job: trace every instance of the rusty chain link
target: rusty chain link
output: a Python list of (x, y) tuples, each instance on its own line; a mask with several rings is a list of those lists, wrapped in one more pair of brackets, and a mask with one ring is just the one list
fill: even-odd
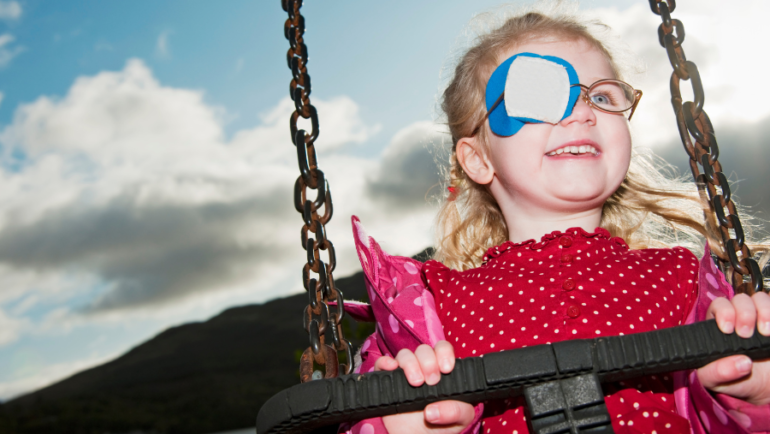
[[(300, 377), (302, 382), (323, 378), (337, 377), (339, 371), (348, 375), (352, 370), (352, 345), (344, 337), (341, 322), (345, 313), (342, 292), (335, 287), (332, 273), (336, 266), (336, 257), (333, 243), (326, 237), (325, 224), (329, 222), (333, 213), (331, 193), (323, 172), (318, 167), (314, 144), (319, 135), (319, 126), (316, 108), (310, 103), (311, 83), (307, 70), (308, 54), (303, 38), (305, 29), (304, 18), (300, 13), (303, 0), (282, 0), (282, 8), (289, 14), (284, 26), (284, 34), (290, 45), (287, 55), (287, 62), (293, 77), (290, 84), (290, 95), (295, 105), (295, 111), (290, 118), (291, 138), (296, 148), (300, 173), (294, 187), (294, 204), (297, 211), (302, 214), (304, 224), (301, 230), (302, 247), (307, 251), (307, 262), (302, 269), (302, 281), (310, 300), (303, 316), (303, 325), (309, 334), (310, 344), (300, 358)], [(300, 117), (310, 120), (312, 130), (309, 134), (296, 126)], [(339, 352), (345, 355), (346, 364), (339, 364)], [(320, 251), (327, 251), (328, 262), (323, 261)], [(332, 346), (325, 343), (327, 334), (332, 338)], [(314, 199), (310, 194), (309, 190), (316, 190)], [(330, 302), (336, 302), (336, 307), (329, 307)]]
[[(681, 21), (670, 17), (676, 6), (676, 0), (649, 0), (652, 12), (661, 17), (662, 23), (658, 29), (659, 43), (665, 48), (674, 71), (670, 83), (672, 102), (681, 139), (690, 159), (690, 166), (700, 193), (707, 193), (709, 205), (715, 216), (721, 232), (724, 251), (719, 258), (724, 266), (732, 268), (732, 285), (737, 293), (751, 294), (763, 290), (763, 280), (760, 268), (753, 258), (744, 238), (744, 232), (735, 205), (732, 200), (730, 187), (718, 160), (719, 150), (711, 122), (703, 108), (705, 97), (698, 69), (695, 63), (687, 60), (682, 45), (685, 38), (685, 30)], [(692, 87), (694, 101), (682, 102), (680, 86), (682, 80), (689, 80)], [(704, 168), (702, 174), (699, 168), (699, 164)]]

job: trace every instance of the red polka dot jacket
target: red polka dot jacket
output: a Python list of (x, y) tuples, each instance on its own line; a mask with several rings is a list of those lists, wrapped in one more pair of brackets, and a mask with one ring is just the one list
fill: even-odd
[[(407, 258), (387, 255), (364, 231), (359, 219), (352, 217), (357, 250), (366, 278), (371, 305), (346, 302), (346, 311), (359, 320), (376, 321), (376, 333), (366, 340), (356, 361), (356, 372), (370, 372), (381, 355), (394, 355), (402, 348), (414, 349), (421, 344), (433, 345), (443, 339), (452, 342), (457, 358), (479, 356), (486, 353), (579, 338), (590, 338), (643, 332), (704, 320), (710, 302), (717, 297), (732, 297), (732, 290), (707, 253), (700, 262), (685, 248), (630, 250), (624, 241), (599, 228), (592, 233), (576, 228), (544, 235), (539, 243), (534, 240), (519, 243), (508, 242), (488, 250), (481, 267), (461, 272), (450, 269), (436, 261), (420, 262)], [(707, 392), (698, 381), (693, 370), (646, 377), (630, 381), (604, 385), (605, 401), (616, 433), (707, 433), (770, 432), (770, 406), (754, 406), (726, 395)], [(465, 433), (528, 433), (522, 399), (476, 405), (476, 419)], [(375, 434), (388, 433), (378, 418), (342, 426), (340, 430), (354, 434)]]

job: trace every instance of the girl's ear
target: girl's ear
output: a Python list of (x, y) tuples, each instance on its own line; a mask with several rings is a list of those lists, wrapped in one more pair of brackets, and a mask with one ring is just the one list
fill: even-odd
[(495, 175), (495, 171), (491, 164), (483, 147), (477, 137), (467, 137), (459, 140), (456, 145), (456, 157), (464, 172), (475, 182), (481, 185), (486, 185), (491, 183)]

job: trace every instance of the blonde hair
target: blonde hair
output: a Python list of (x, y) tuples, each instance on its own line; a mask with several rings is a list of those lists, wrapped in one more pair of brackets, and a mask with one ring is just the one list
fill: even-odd
[[(614, 40), (608, 27), (598, 21), (582, 18), (576, 12), (576, 6), (573, 2), (553, 1), (540, 3), (537, 8), (523, 11), (493, 27), (488, 25), (475, 38), (474, 43), (459, 59), (441, 100), (441, 105), (452, 140), (452, 147), (444, 182), (451, 192), (443, 201), (437, 219), (437, 240), (434, 258), (453, 268), (462, 270), (478, 267), (487, 249), (508, 240), (508, 230), (502, 212), (487, 187), (476, 183), (465, 174), (456, 157), (455, 148), (459, 139), (472, 136), (475, 127), (481, 123), (486, 112), (484, 101), (486, 82), (506, 51), (520, 44), (535, 40), (581, 40), (604, 55), (617, 79), (623, 79), (623, 72), (635, 66), (627, 51)], [(604, 204), (600, 226), (615, 236), (622, 237), (632, 249), (680, 245), (697, 251), (707, 239), (714, 254), (726, 258), (721, 246), (721, 234), (701, 190), (700, 195), (694, 183), (678, 177), (665, 176), (660, 169), (672, 168), (650, 153), (633, 150), (629, 172), (619, 188)], [(749, 244), (754, 254), (770, 251), (770, 244)], [(745, 213), (740, 213), (748, 236), (755, 226)], [(481, 144), (487, 144), (488, 129), (485, 125), (478, 134)], [(490, 16), (480, 16), (476, 21), (489, 23)], [(625, 61), (624, 68), (619, 67), (618, 58)], [(764, 254), (762, 266), (770, 255)]]

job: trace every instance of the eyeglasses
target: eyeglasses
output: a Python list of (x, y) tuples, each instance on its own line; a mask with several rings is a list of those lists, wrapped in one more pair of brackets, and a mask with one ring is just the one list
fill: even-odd
[[(605, 113), (614, 114), (622, 113), (630, 110), (628, 121), (632, 117), (643, 94), (641, 90), (634, 89), (631, 85), (622, 81), (614, 79), (601, 79), (589, 86), (578, 84), (573, 85), (570, 87), (579, 86), (581, 89), (581, 95), (584, 102), (591, 107)], [(479, 124), (474, 130), (471, 136), (475, 136), (478, 133), (491, 112), (495, 110), (500, 103), (504, 100), (504, 91), (483, 118)]]
[(625, 112), (630, 110), (628, 119), (630, 120), (642, 96), (643, 92), (635, 89), (629, 84), (619, 80), (611, 79), (602, 79), (589, 86), (578, 84), (572, 86), (578, 86), (583, 90), (582, 95), (584, 102), (588, 105), (600, 111), (612, 114)]

